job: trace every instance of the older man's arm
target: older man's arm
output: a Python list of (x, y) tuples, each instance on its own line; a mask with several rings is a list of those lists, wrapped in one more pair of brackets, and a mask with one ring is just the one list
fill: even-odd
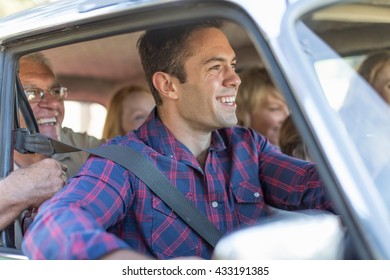
[(64, 175), (65, 167), (55, 160), (48, 158), (31, 165), (25, 168), (18, 169), (5, 178), (0, 183), (0, 230), (2, 230), (14, 221), (20, 214), (23, 210), (34, 207), (39, 207), (41, 203), (50, 198), (59, 190), (64, 186), (66, 178)]

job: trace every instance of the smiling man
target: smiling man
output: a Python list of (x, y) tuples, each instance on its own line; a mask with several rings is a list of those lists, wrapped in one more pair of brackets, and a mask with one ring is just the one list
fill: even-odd
[[(106, 145), (126, 145), (144, 154), (170, 181), (181, 192), (224, 234), (244, 226), (252, 225), (268, 215), (266, 208), (267, 204), (287, 210), (314, 208), (332, 210), (331, 204), (324, 195), (324, 189), (313, 164), (289, 157), (281, 153), (261, 135), (253, 130), (237, 126), (235, 97), (241, 81), (235, 70), (236, 60), (235, 53), (217, 21), (199, 23), (146, 31), (137, 42), (146, 77), (157, 105), (139, 129), (124, 136), (112, 139)], [(130, 171), (111, 161), (97, 157), (90, 157), (77, 177), (70, 180), (68, 186), (42, 207), (25, 239), (23, 248), (28, 257), (34, 259), (136, 259), (151, 258), (164, 259), (188, 257), (209, 259), (214, 249), (182, 220), (170, 208)]]
[[(103, 141), (83, 133), (76, 133), (69, 128), (62, 127), (65, 112), (64, 105), (64, 100), (67, 96), (67, 88), (59, 85), (47, 59), (40, 53), (34, 53), (21, 58), (19, 64), (19, 77), (36, 119), (39, 128), (39, 132), (53, 139), (75, 146), (87, 148), (91, 148), (99, 146)], [(56, 154), (53, 157), (67, 166), (67, 173), (68, 177), (75, 175), (88, 156), (86, 152), (73, 152), (75, 153)], [(36, 154), (21, 154), (15, 151), (14, 156), (15, 162), (18, 167), (25, 167), (42, 159), (42, 155)], [(23, 126), (23, 118), (20, 118)]]

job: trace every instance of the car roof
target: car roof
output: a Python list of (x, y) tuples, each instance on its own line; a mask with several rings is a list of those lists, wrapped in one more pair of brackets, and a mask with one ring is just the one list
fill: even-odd
[[(69, 94), (70, 99), (91, 100), (102, 104), (106, 106), (111, 95), (119, 88), (128, 83), (146, 84), (136, 46), (140, 31), (133, 32), (83, 41), (82, 35), (74, 35), (74, 44), (47, 49), (43, 51), (51, 62), (60, 82), (74, 89)], [(207, 1), (173, 0), (108, 0), (92, 1), (81, 0), (69, 1), (65, 0), (51, 3), (31, 9), (0, 19), (0, 44), (4, 45), (40, 35), (45, 36), (66, 30), (76, 33), (81, 25), (128, 14), (135, 15), (139, 12), (157, 10), (159, 5), (170, 5), (190, 7)], [(361, 9), (360, 13), (352, 13), (360, 19), (366, 18), (368, 22), (357, 29), (351, 29), (348, 23), (342, 23), (337, 18), (343, 7), (331, 9), (315, 15), (324, 19), (316, 29), (341, 55), (353, 55), (377, 49), (390, 42), (390, 35), (384, 23), (382, 30), (377, 25), (374, 33), (370, 28), (371, 18), (382, 14), (383, 18), (388, 16), (386, 12), (380, 13), (376, 10), (381, 7), (368, 7), (356, 4), (355, 11)], [(225, 30), (237, 54), (238, 61), (237, 69), (260, 65), (263, 64), (247, 34), (238, 26), (232, 24), (227, 26)], [(270, 33), (276, 20), (267, 20), (267, 9), (256, 9), (256, 20), (263, 21), (261, 26), (266, 33)], [(269, 1), (237, 1), (219, 0), (211, 3), (241, 5), (246, 7), (247, 12), (251, 10), (249, 5), (268, 5), (268, 11), (270, 5)], [(282, 14), (288, 1), (280, 0), (271, 2), (275, 6), (273, 18)], [(93, 95), (84, 94), (75, 87), (89, 87), (89, 92), (102, 93)], [(289, 1), (294, 5), (306, 4), (311, 2), (304, 0)], [(356, 44), (356, 40), (365, 41), (366, 50), (356, 49), (363, 44)], [(307, 22), (311, 22), (313, 18), (307, 18)], [(350, 23), (354, 22), (355, 18), (350, 18)]]
[[(97, 102), (107, 106), (111, 95), (119, 88), (129, 83), (135, 83), (147, 86), (136, 46), (136, 43), (142, 31), (136, 31), (84, 41), (82, 37), (79, 42), (75, 35), (75, 43), (48, 49), (43, 51), (51, 63), (60, 83), (67, 85), (70, 89), (69, 100), (88, 100)], [(19, 40), (25, 40), (29, 37), (46, 36), (65, 30), (76, 31), (80, 25), (107, 19), (115, 18), (115, 14), (122, 15), (136, 9), (134, 14), (145, 9), (156, 10), (157, 5), (176, 4), (190, 5), (189, 3), (197, 3), (201, 1), (164, 1), (158, 0), (136, 1), (132, 0), (128, 1), (93, 1), (77, 0), (75, 1), (59, 1), (15, 14), (0, 20), (0, 44), (6, 45)], [(242, 56), (239, 61), (242, 65), (258, 65), (260, 60), (247, 35), (237, 25), (227, 24), (225, 30), (235, 50), (242, 48), (246, 58)], [(228, 3), (232, 1), (218, 1)], [(99, 94), (89, 94), (87, 93), (101, 93)]]
[(136, 7), (143, 7), (149, 5), (155, 5), (164, 2), (175, 2), (173, 1), (149, 0), (136, 1), (138, 0), (130, 0), (126, 1), (120, 0), (105, 0), (101, 1), (75, 0), (70, 1), (66, 0), (62, 0), (45, 4), (4, 17), (0, 19), (0, 43), (6, 42), (8, 38), (12, 38), (40, 33), (48, 32), (62, 27), (66, 28), (67, 24), (80, 21), (85, 21), (89, 18), (111, 14), (129, 9)]

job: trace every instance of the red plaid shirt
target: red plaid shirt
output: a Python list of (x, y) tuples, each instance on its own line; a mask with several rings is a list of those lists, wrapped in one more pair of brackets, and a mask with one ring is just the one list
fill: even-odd
[[(171, 134), (161, 122), (154, 111), (144, 125), (137, 131), (110, 141), (108, 145), (117, 144), (130, 146), (150, 159), (188, 199), (192, 200), (196, 205), (221, 232), (226, 233), (243, 226), (252, 225), (267, 216), (266, 204), (285, 209), (293, 210), (311, 208), (331, 210), (331, 206), (324, 196), (324, 189), (318, 177), (313, 164), (283, 155), (263, 137), (252, 130), (241, 127), (233, 127), (213, 132), (204, 171), (200, 166), (193, 154)], [(120, 248), (127, 248), (162, 259), (184, 256), (199, 256), (209, 260), (212, 253), (212, 248), (139, 180), (130, 172), (112, 161), (92, 156), (85, 164), (79, 174), (70, 180), (68, 185), (52, 199), (42, 206), (23, 243), (23, 250), (30, 259), (94, 259)]]

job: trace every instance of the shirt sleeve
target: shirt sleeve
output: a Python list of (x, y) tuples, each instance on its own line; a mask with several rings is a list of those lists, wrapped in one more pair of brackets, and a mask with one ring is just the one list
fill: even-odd
[(320, 209), (334, 212), (332, 204), (327, 195), (325, 186), (320, 178), (315, 164), (311, 162), (295, 158), (281, 153), (277, 148), (273, 146), (267, 141), (260, 141), (262, 144), (259, 154), (259, 174), (264, 193), (265, 198), (268, 204), (275, 207), (287, 210)]
[(33, 223), (26, 234), (22, 246), (24, 253), (31, 259), (97, 259), (108, 253), (121, 248), (130, 248), (124, 241), (107, 231), (110, 226), (114, 224), (124, 216), (128, 207), (125, 202), (129, 202), (132, 194), (129, 186), (127, 170), (120, 166), (108, 160), (92, 156), (86, 163), (80, 174), (70, 180), (67, 186), (40, 207), (39, 211)]

